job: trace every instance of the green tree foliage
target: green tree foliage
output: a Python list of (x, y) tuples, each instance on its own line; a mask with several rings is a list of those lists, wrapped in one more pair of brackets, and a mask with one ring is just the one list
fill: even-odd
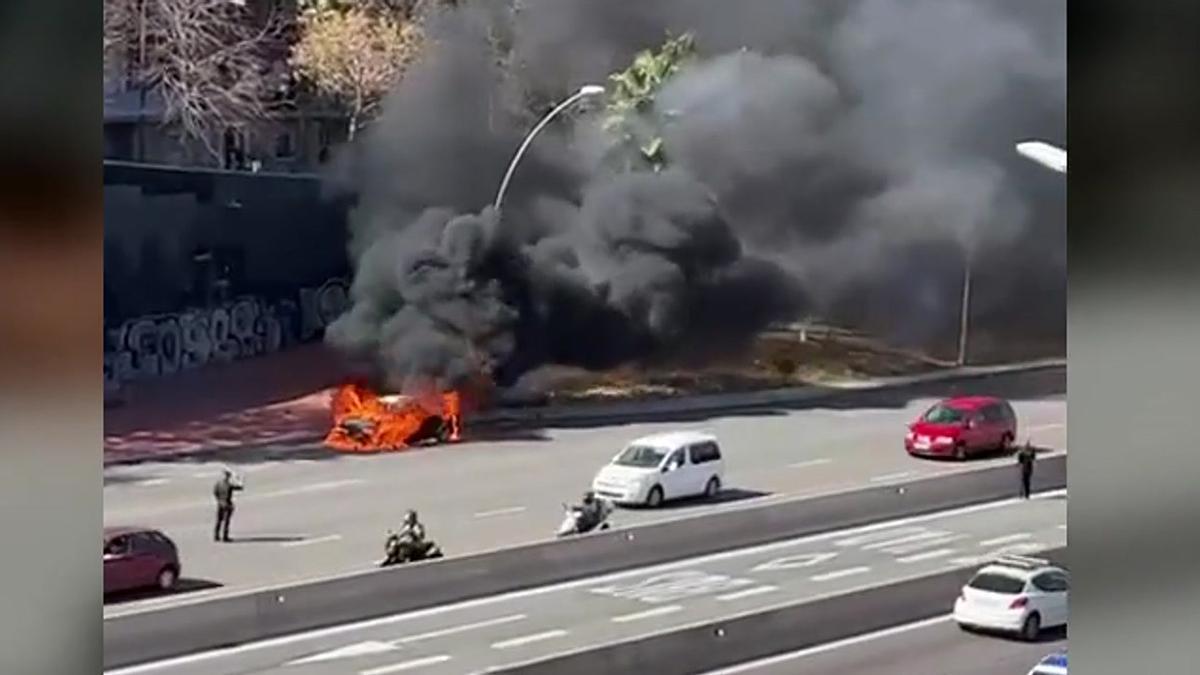
[(604, 124), (604, 129), (616, 135), (624, 148), (634, 147), (647, 165), (656, 172), (666, 165), (667, 158), (659, 130), (660, 123), (650, 117), (655, 98), (665, 82), (696, 56), (694, 37), (690, 32), (676, 37), (669, 37), (658, 50), (643, 50), (636, 55), (629, 68), (609, 76), (609, 92)]

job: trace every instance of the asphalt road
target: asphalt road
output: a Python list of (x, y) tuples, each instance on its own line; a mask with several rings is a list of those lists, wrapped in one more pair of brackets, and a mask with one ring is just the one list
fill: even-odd
[(174, 675), (252, 673), (384, 675), (397, 672), (470, 674), (692, 624), (882, 585), (953, 568), (975, 567), (1002, 553), (1029, 553), (1066, 545), (1067, 498), (1063, 490), (1026, 501), (1015, 499), (897, 520), (495, 596), (291, 636), (124, 669), (122, 673), (170, 672)]
[(1001, 636), (967, 633), (958, 628), (947, 615), (926, 621), (910, 624), (733, 667), (710, 672), (704, 675), (793, 675), (801, 672), (807, 675), (1024, 675), (1046, 655), (1067, 648), (1066, 630), (1048, 633), (1038, 642), (1028, 643)]
[[(232, 522), (233, 544), (211, 542), (213, 511), (211, 485), (219, 473), (219, 463), (180, 460), (105, 468), (105, 524), (144, 524), (162, 528), (179, 544), (184, 567), (183, 592), (166, 596), (125, 596), (106, 604), (105, 615), (268, 584), (291, 582), (364, 569), (380, 558), (385, 530), (397, 526), (405, 508), (417, 508), (430, 534), (450, 554), (488, 550), (551, 537), (561, 518), (561, 502), (576, 500), (598, 468), (630, 440), (647, 433), (691, 427), (715, 431), (725, 447), (728, 491), (713, 503), (680, 503), (657, 511), (620, 509), (613, 518), (616, 525), (650, 522), (745, 505), (754, 500), (813, 495), (1012, 462), (1011, 458), (976, 459), (963, 464), (910, 458), (900, 447), (904, 426), (942, 392), (929, 391), (917, 399), (857, 395), (867, 403), (713, 418), (697, 422), (638, 424), (552, 430), (509, 439), (473, 440), (457, 445), (365, 457), (345, 456), (314, 448), (266, 458), (249, 452), (239, 456), (247, 484)], [(982, 391), (1013, 396), (1021, 425), (1021, 436), (1058, 453), (1066, 450), (1066, 399), (1065, 388), (1062, 372), (1006, 376), (995, 380)]]

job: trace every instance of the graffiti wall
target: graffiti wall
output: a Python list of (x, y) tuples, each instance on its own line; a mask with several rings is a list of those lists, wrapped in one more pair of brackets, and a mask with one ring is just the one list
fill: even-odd
[(214, 363), (225, 363), (279, 351), (295, 345), (320, 339), (326, 327), (349, 307), (348, 280), (336, 277), (315, 288), (302, 288), (295, 296), (272, 300), (255, 297), (241, 297), (214, 307), (130, 319), (105, 330), (104, 373), (106, 391), (116, 391), (124, 382), (170, 375)]

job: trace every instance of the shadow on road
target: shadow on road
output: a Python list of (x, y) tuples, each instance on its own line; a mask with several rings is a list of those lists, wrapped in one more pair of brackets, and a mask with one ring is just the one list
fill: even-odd
[(105, 595), (103, 604), (110, 605), (116, 605), (143, 600), (183, 595), (222, 587), (223, 584), (209, 580), (183, 577), (178, 580), (174, 589), (170, 591), (164, 592), (155, 588), (122, 592)]
[(620, 507), (633, 511), (650, 512), (675, 510), (729, 503), (769, 496), (773, 493), (761, 491), (736, 488), (725, 488), (712, 499), (701, 496), (668, 501), (655, 509), (637, 505), (630, 505)]
[(224, 543), (234, 544), (255, 543), (286, 543), (303, 541), (307, 537), (288, 535), (281, 536), (275, 535), (267, 535), (263, 536), (231, 536), (230, 541)]

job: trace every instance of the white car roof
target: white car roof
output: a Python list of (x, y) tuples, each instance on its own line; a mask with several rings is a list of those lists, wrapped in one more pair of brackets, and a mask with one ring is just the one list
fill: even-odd
[(638, 445), (664, 449), (671, 449), (702, 442), (716, 442), (716, 437), (710, 433), (695, 431), (673, 431), (643, 436), (632, 441), (629, 445)]
[(978, 573), (995, 573), (1026, 580), (1047, 571), (1066, 572), (1061, 568), (1054, 565), (1048, 560), (1023, 556), (1006, 556), (984, 566)]

